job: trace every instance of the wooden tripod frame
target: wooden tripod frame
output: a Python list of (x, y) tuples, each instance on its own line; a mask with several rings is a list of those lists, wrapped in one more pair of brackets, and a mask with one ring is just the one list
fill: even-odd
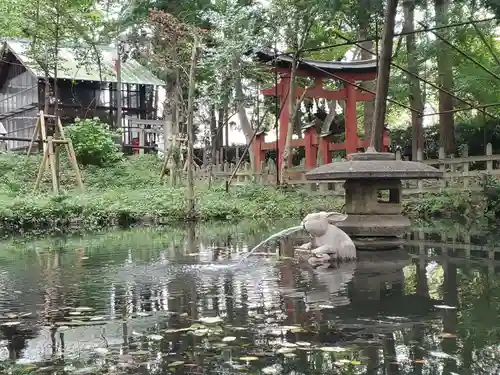
[(65, 137), (63, 127), (59, 117), (58, 119), (57, 117), (55, 138), (47, 135), (45, 120), (48, 117), (56, 117), (52, 115), (46, 115), (40, 110), (30, 144), (26, 155), (30, 155), (34, 143), (38, 136), (41, 135), (44, 153), (38, 172), (35, 184), (34, 191), (35, 191), (39, 188), (43, 174), (48, 165), (51, 173), (52, 183), (54, 193), (59, 194), (59, 167), (58, 148), (60, 145), (64, 145), (70, 162), (75, 172), (77, 184), (81, 192), (84, 192), (83, 180), (80, 172), (71, 140)]
[(160, 173), (160, 180), (162, 180), (164, 176), (168, 174), (168, 170), (169, 170), (168, 166), (170, 159), (171, 161), (173, 151), (175, 147), (186, 141), (186, 137), (173, 136), (171, 138), (170, 136), (171, 143), (164, 161), (161, 172)]

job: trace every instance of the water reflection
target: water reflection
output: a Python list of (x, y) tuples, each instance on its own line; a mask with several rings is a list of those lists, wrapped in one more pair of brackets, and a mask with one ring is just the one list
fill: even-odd
[(35, 364), (39, 373), (61, 374), (66, 373), (164, 374), (171, 373), (199, 373), (208, 374), (261, 372), (267, 374), (329, 374), (333, 373), (396, 374), (469, 374), (498, 373), (498, 323), (500, 296), (494, 262), (496, 250), (492, 245), (483, 249), (486, 255), (474, 260), (465, 259), (472, 254), (462, 243), (438, 242), (423, 231), (412, 234), (405, 250), (360, 254), (358, 262), (345, 263), (330, 269), (313, 269), (292, 259), (294, 239), (287, 239), (268, 249), (268, 255), (256, 254), (244, 269), (220, 268), (209, 272), (199, 265), (236, 260), (269, 233), (247, 237), (241, 232), (212, 237), (201, 235), (199, 228), (189, 227), (182, 237), (176, 234), (170, 242), (148, 242), (152, 233), (143, 233), (142, 246), (131, 244), (131, 238), (139, 238), (142, 232), (123, 233), (123, 242), (113, 236), (112, 246), (71, 247), (71, 241), (59, 248), (13, 253), (3, 256), (1, 265), (0, 328), (3, 366)]

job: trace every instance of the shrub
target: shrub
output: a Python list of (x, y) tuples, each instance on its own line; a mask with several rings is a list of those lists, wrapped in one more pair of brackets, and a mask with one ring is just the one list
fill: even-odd
[(100, 122), (98, 118), (92, 119), (78, 119), (70, 126), (66, 129), (73, 144), (78, 162), (82, 165), (92, 165), (101, 167), (113, 164), (120, 160), (121, 156), (119, 152), (118, 146), (115, 142), (116, 133), (112, 132), (107, 124)]

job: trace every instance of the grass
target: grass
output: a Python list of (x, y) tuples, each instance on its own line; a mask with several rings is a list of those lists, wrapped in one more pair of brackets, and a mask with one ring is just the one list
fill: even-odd
[[(105, 228), (126, 227), (141, 224), (165, 225), (186, 221), (187, 204), (184, 186), (173, 188), (159, 181), (161, 162), (154, 154), (124, 158), (115, 165), (101, 168), (92, 166), (81, 168), (85, 186), (85, 193), (77, 192), (74, 174), (66, 160), (62, 159), (61, 176), (61, 193), (58, 197), (52, 194), (49, 173), (45, 173), (40, 191), (33, 192), (34, 183), (41, 159), (40, 155), (27, 156), (18, 154), (1, 154), (0, 159), (0, 236), (23, 233), (62, 233), (100, 230)], [(232, 186), (228, 194), (222, 186), (215, 186), (210, 189), (203, 183), (199, 183), (196, 190), (196, 219), (203, 222), (214, 221), (237, 222), (243, 220), (254, 220), (267, 223), (277, 219), (288, 218), (300, 219), (307, 213), (320, 210), (341, 210), (344, 201), (325, 193), (315, 193), (302, 189), (286, 191), (255, 184)], [(404, 200), (404, 213), (414, 219), (431, 219), (435, 217), (458, 217), (474, 220), (484, 214), (485, 198), (466, 191), (458, 192), (444, 192), (437, 194), (427, 194), (421, 197)]]
[[(187, 205), (184, 186), (173, 188), (159, 182), (160, 160), (154, 156), (149, 155), (127, 158), (112, 167), (101, 168), (93, 167), (82, 168), (85, 187), (85, 193), (77, 192), (73, 173), (66, 160), (62, 160), (61, 193), (58, 197), (50, 192), (51, 182), (47, 171), (44, 176), (41, 191), (34, 193), (33, 188), (37, 170), (41, 160), (39, 156), (7, 155), (0, 156), (0, 232), (4, 235), (8, 234), (32, 232), (53, 232), (92, 231), (113, 227), (126, 227), (138, 224), (171, 224), (184, 221), (186, 217)], [(235, 222), (245, 219), (267, 222), (283, 218), (300, 218), (309, 212), (317, 210), (340, 210), (342, 202), (334, 197), (322, 195), (313, 195), (305, 191), (279, 191), (272, 187), (266, 187), (256, 184), (251, 184), (232, 188), (228, 194), (220, 185), (210, 189), (203, 185), (198, 187), (196, 193), (196, 218), (200, 221), (222, 220)]]

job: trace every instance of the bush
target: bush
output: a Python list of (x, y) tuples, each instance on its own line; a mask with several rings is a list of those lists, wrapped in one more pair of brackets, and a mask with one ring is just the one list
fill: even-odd
[(115, 142), (115, 137), (118, 135), (110, 130), (108, 125), (99, 121), (99, 119), (95, 118), (93, 119), (77, 119), (73, 125), (67, 127), (68, 134), (73, 144), (78, 162), (82, 165), (106, 166), (114, 164), (122, 158), (119, 152), (118, 146)]

